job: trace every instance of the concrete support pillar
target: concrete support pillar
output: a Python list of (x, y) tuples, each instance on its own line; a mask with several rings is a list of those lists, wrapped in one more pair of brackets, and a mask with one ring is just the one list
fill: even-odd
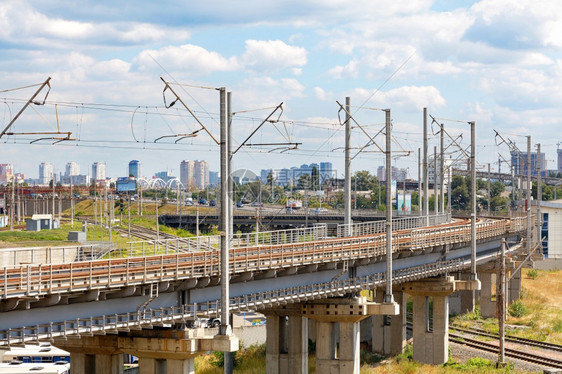
[(94, 374), (94, 372), (92, 371), (94, 363), (93, 362), (93, 355), (87, 355), (84, 353), (74, 352), (70, 352), (70, 360), (72, 363), (70, 370), (70, 374)]
[(316, 370), (320, 373), (331, 373), (330, 369), (330, 363), (336, 359), (336, 351), (334, 343), (335, 340), (334, 335), (334, 322), (324, 322), (316, 321)]
[(98, 373), (119, 374), (123, 373), (123, 353), (115, 354), (88, 354), (80, 352), (70, 352), (70, 359), (72, 363), (71, 368), (71, 374), (93, 374)]
[[(372, 352), (384, 355), (396, 355), (402, 353), (406, 343), (406, 293), (394, 289), (393, 294), (395, 301), (399, 306), (399, 314), (391, 316), (385, 315), (377, 315), (371, 316), (372, 342)], [(382, 302), (384, 298), (383, 291), (376, 292), (375, 302)]]
[[(449, 313), (452, 315), (459, 315), (474, 311), (474, 303), (474, 299), (473, 295), (474, 291), (470, 290), (462, 290), (454, 293), (449, 296)], [(464, 272), (459, 275), (459, 280), (468, 281), (470, 278), (470, 272)]]
[(320, 300), (304, 304), (302, 308), (302, 314), (316, 321), (316, 372), (330, 374), (359, 374), (360, 368), (360, 322), (372, 315), (398, 315), (398, 304), (394, 303), (380, 304), (372, 302), (367, 302), (365, 297), (357, 297), (358, 298)]
[(78, 339), (55, 339), (55, 346), (70, 352), (71, 356), (71, 374), (95, 374), (99, 373), (118, 374), (123, 373), (123, 352), (129, 353), (139, 358), (139, 374), (164, 374), (168, 373), (191, 374), (195, 373), (194, 362), (194, 357), (204, 352), (215, 351), (232, 352), (238, 350), (238, 339), (232, 336), (218, 335), (214, 337), (203, 336), (196, 330), (143, 330), (127, 332), (127, 336), (115, 335), (104, 335), (82, 336)]
[(288, 347), (289, 363), (288, 367), (291, 369), (287, 373), (300, 373), (304, 374), (308, 373), (308, 319), (303, 317), (300, 315), (290, 315), (288, 322)]
[(429, 313), (428, 315), (430, 298), (427, 296), (415, 295), (413, 298), (413, 337), (414, 341), (413, 352), (413, 359), (419, 362), (431, 364), (442, 364), (448, 361), (448, 296), (435, 296), (431, 297), (433, 304), (433, 329), (429, 331), (428, 327)]
[(280, 340), (280, 317), (273, 313), (267, 313), (266, 316), (267, 323), (266, 324), (266, 372), (274, 374), (281, 373), (280, 362), (280, 351), (281, 347)]
[(481, 316), (484, 318), (492, 318), (496, 317), (496, 303), (492, 301), (492, 278), (493, 272), (480, 272), (478, 276), (481, 282), (482, 287), (480, 293), (480, 306)]
[(519, 270), (515, 273), (512, 273), (512, 277), (509, 281), (508, 286), (508, 303), (510, 304), (515, 301), (519, 299), (521, 296), (521, 270)]
[(308, 331), (307, 318), (302, 317), (299, 304), (298, 308), (282, 309), (266, 312), (267, 321), (266, 328), (267, 333), (266, 340), (266, 372), (276, 374), (287, 373), (285, 374), (300, 373), (304, 374), (308, 372)]
[[(480, 289), (480, 282), (476, 280), (463, 281), (455, 280), (453, 276), (439, 279), (431, 279), (406, 283), (402, 286), (402, 290), (413, 296), (413, 360), (420, 362), (435, 365), (440, 365), (448, 361), (448, 339), (449, 311), (448, 296), (458, 290), (476, 290)], [(433, 329), (429, 329), (429, 321), (432, 310)]]
[(321, 322), (317, 321), (316, 370), (319, 373), (342, 374), (359, 374), (360, 370), (360, 337), (359, 322)]
[(123, 374), (123, 354), (122, 353), (118, 354), (95, 354), (95, 373), (119, 374)]
[[(359, 374), (360, 370), (360, 322), (339, 322), (339, 342), (338, 359), (339, 373)], [(319, 373), (323, 373), (323, 371), (319, 371)]]

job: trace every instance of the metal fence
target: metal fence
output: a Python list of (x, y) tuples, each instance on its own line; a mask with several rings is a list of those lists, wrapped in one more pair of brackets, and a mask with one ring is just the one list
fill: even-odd
[[(420, 216), (392, 219), (392, 231), (411, 229), (426, 226), (436, 225), (450, 222), (451, 218), (449, 214), (439, 214), (441, 215)], [(343, 237), (369, 235), (381, 233), (385, 232), (386, 228), (386, 221), (384, 220), (349, 224), (339, 224), (337, 227), (337, 237)]]
[[(113, 249), (107, 252), (101, 253), (97, 258), (112, 258), (141, 257), (155, 255), (163, 255), (199, 251), (208, 251), (220, 249), (220, 235), (211, 235), (188, 238), (181, 238), (127, 242), (127, 248)], [(231, 248), (295, 243), (319, 240), (327, 237), (327, 226), (324, 224), (319, 224), (312, 227), (283, 230), (233, 234), (231, 241)]]

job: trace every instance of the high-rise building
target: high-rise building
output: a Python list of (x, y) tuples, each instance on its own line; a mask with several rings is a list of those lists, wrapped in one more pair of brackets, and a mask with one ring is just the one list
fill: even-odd
[(562, 149), (557, 149), (557, 159), (558, 165), (557, 169), (559, 173), (562, 173)]
[(330, 162), (320, 162), (320, 168), (319, 170), (322, 183), (323, 182), (334, 177), (333, 174), (332, 163)]
[(210, 171), (209, 174), (209, 185), (215, 186), (218, 185), (219, 181), (219, 173), (217, 172)]
[(92, 165), (92, 179), (97, 181), (106, 179), (106, 166), (104, 163), (98, 162), (94, 162)]
[(47, 162), (46, 162), (39, 164), (39, 181), (38, 181), (40, 185), (49, 185), (49, 184), (54, 177), (54, 168), (52, 164)]
[(140, 178), (142, 176), (141, 171), (141, 162), (137, 160), (133, 160), (129, 162), (129, 166), (127, 167), (129, 168), (128, 175), (133, 177), (136, 179)]
[(180, 164), (180, 179), (181, 183), (185, 186), (187, 190), (191, 190), (195, 188), (203, 189), (209, 185), (209, 167), (208, 162), (203, 160), (199, 161), (200, 160), (191, 161), (187, 160), (183, 160)]
[(180, 182), (185, 186), (186, 190), (190, 190), (195, 187), (194, 180), (194, 161), (184, 160), (180, 164)]
[[(511, 152), (511, 161), (515, 175), (527, 175), (527, 153), (525, 152), (520, 153), (516, 152)], [(537, 153), (532, 151), (531, 156), (531, 175), (537, 175), (537, 169), (538, 165), (537, 160)], [(547, 176), (546, 167), (546, 160), (545, 153), (541, 153), (540, 158), (541, 176)]]
[(209, 169), (208, 162), (203, 160), (201, 161), (196, 160), (194, 163), (194, 171), (195, 183), (197, 187), (201, 189), (207, 187), (209, 184)]
[(6, 183), (10, 182), (13, 178), (14, 176), (13, 169), (13, 165), (9, 164), (0, 164), (0, 183)]
[(70, 162), (66, 164), (65, 172), (64, 176), (72, 176), (79, 175), (80, 173), (80, 165), (75, 162)]

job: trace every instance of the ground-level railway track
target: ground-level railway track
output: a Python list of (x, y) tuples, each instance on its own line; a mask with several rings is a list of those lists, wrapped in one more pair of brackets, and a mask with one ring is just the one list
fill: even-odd
[[(542, 355), (532, 353), (508, 348), (505, 348), (505, 353), (506, 357), (513, 358), (548, 367), (562, 369), (562, 361)], [(498, 345), (474, 339), (468, 338), (455, 334), (449, 334), (449, 341), (488, 352), (494, 353), (498, 354)]]
[[(543, 355), (521, 350), (509, 348), (505, 348), (505, 356), (508, 358), (516, 359), (551, 368), (562, 369), (562, 360), (560, 360)], [(492, 343), (470, 338), (458, 334), (448, 333), (449, 342), (451, 342), (494, 354), (499, 354), (499, 348), (497, 343)], [(562, 351), (562, 346), (554, 344), (537, 341), (529, 339), (514, 339), (512, 342), (534, 347), (552, 350), (559, 352)], [(498, 339), (497, 335), (491, 334), (484, 332), (480, 332), (476, 329), (462, 329), (452, 326), (450, 329), (484, 337), (490, 337)], [(408, 321), (406, 327), (412, 331), (412, 322)]]
[[(524, 338), (511, 335), (505, 335), (505, 341), (514, 343), (523, 344), (533, 347), (551, 350), (557, 352), (562, 352), (562, 345), (540, 341), (529, 339)], [(470, 329), (457, 327), (458, 326), (450, 326), (450, 329), (456, 331), (495, 339), (499, 339), (499, 335), (490, 333), (485, 330), (481, 329), (471, 328)]]

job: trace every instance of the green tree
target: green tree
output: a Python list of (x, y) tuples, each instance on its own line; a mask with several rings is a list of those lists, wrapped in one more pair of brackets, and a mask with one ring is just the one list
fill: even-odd
[(310, 189), (311, 185), (311, 176), (308, 174), (302, 174), (299, 178), (297, 184), (297, 188), (300, 189)]
[(454, 176), (451, 184), (452, 188), (451, 199), (451, 208), (458, 210), (468, 210), (470, 205), (470, 195), (469, 190), (467, 186), (467, 182), (470, 178), (464, 178), (461, 176)]
[(376, 176), (372, 175), (366, 170), (362, 170), (355, 173), (351, 178), (352, 188), (355, 189), (355, 188), (359, 191), (370, 191), (378, 187), (378, 179)]
[(498, 196), (505, 191), (505, 186), (502, 182), (498, 181), (496, 181), (492, 183), (491, 182), (490, 191), (491, 198)]
[(312, 169), (311, 174), (311, 189), (315, 191), (319, 190), (320, 188), (320, 180), (318, 168), (315, 165)]

